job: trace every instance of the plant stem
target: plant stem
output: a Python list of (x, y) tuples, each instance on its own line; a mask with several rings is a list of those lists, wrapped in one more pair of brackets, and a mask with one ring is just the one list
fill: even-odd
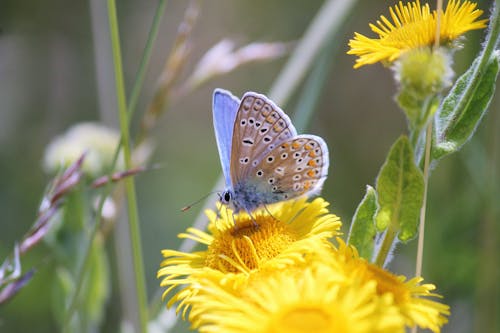
[[(73, 314), (76, 309), (80, 291), (90, 262), (90, 251), (101, 224), (102, 216), (101, 212), (105, 201), (112, 191), (112, 184), (108, 183), (102, 192), (96, 212), (95, 222), (90, 234), (88, 242), (84, 252), (82, 264), (77, 274), (77, 281), (75, 285), (75, 289), (70, 300), (63, 327), (63, 331), (67, 331)], [(128, 106), (128, 113), (129, 123), (134, 113), (138, 98), (143, 84), (146, 71), (151, 55), (154, 43), (156, 39), (163, 14), (166, 4), (166, 0), (160, 0), (156, 12), (148, 38), (130, 96)], [(112, 164), (107, 173), (109, 177), (111, 177), (117, 161), (122, 145), (122, 140), (121, 138), (115, 150)]]
[(423, 177), (424, 177), (424, 186), (423, 201), (420, 213), (418, 244), (416, 262), (416, 276), (421, 276), (422, 272), (423, 259), (424, 241), (425, 223), (426, 211), (426, 207), (428, 187), (429, 173), (430, 157), (432, 142), (432, 133), (433, 123), (431, 120), (427, 126), (426, 137)]
[(397, 235), (398, 230), (399, 229), (394, 227), (394, 223), (391, 223), (387, 229), (382, 243), (377, 255), (375, 262), (375, 264), (379, 266), (380, 267), (384, 267), (384, 265), (392, 247)]
[[(139, 322), (140, 332), (146, 333), (148, 317), (146, 293), (140, 234), (134, 178), (129, 177), (124, 180), (127, 199), (128, 219), (133, 257), (132, 259), (134, 268), (135, 286), (135, 293), (137, 297), (139, 313)], [(122, 137), (124, 160), (126, 169), (131, 169), (132, 165), (131, 156), (129, 128), (129, 120), (127, 110), (120, 45), (118, 25), (115, 0), (108, 0), (108, 11), (113, 57), (116, 90), (120, 127)]]
[[(422, 272), (423, 260), (424, 240), (425, 226), (426, 208), (428, 187), (429, 173), (430, 155), (432, 144), (432, 120), (430, 120), (427, 126), (425, 144), (424, 167), (423, 171), (424, 183), (423, 201), (420, 213), (418, 240), (415, 276), (421, 276)], [(443, 0), (437, 0), (437, 12), (436, 31), (434, 48), (437, 49), (440, 44), (440, 36), (441, 18), (443, 6)], [(413, 332), (416, 332), (416, 327), (414, 327)]]

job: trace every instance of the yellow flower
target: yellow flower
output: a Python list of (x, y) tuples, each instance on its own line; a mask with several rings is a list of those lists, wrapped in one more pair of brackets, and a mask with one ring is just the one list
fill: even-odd
[(251, 217), (244, 213), (233, 216), (233, 212), (221, 206), (219, 217), (214, 211), (207, 211), (210, 222), (208, 227), (210, 234), (194, 228), (189, 228), (186, 233), (178, 235), (182, 238), (189, 238), (207, 246), (207, 250), (191, 253), (187, 253), (171, 250), (162, 250), (164, 259), (158, 272), (158, 276), (163, 278), (160, 285), (167, 288), (164, 294), (164, 298), (174, 289), (179, 286), (185, 287), (170, 298), (168, 306), (180, 301), (177, 311), (188, 309), (191, 297), (199, 292), (199, 283), (202, 278), (209, 278), (231, 290), (241, 290), (246, 284), (250, 275), (257, 271), (271, 271), (284, 268), (296, 263), (302, 263), (322, 249), (330, 248), (329, 238), (338, 234), (341, 223), (338, 217), (328, 213), (328, 203), (321, 198), (317, 198), (310, 203), (303, 198), (270, 205), (267, 209), (253, 213)]
[(446, 316), (450, 315), (449, 306), (435, 301), (428, 297), (434, 297), (441, 298), (441, 296), (431, 292), (436, 287), (431, 284), (419, 284), (423, 280), (420, 276), (407, 280), (405, 276), (397, 276), (388, 271), (361, 258), (353, 247), (346, 245), (341, 239), (336, 238), (340, 245), (336, 255), (347, 265), (346, 271), (352, 271), (356, 279), (359, 279), (360, 283), (372, 281), (376, 282), (377, 295), (392, 295), (395, 304), (398, 308), (400, 313), (405, 319), (405, 324), (410, 327), (417, 325), (422, 328), (430, 329), (434, 332), (440, 332), (440, 327), (444, 325), (448, 321)]
[[(398, 5), (389, 8), (392, 21), (382, 15), (376, 25), (370, 24), (371, 30), (377, 34), (380, 38), (370, 38), (358, 33), (349, 42), (350, 49), (347, 53), (359, 56), (353, 68), (358, 68), (364, 65), (371, 64), (381, 61), (391, 63), (407, 51), (423, 47), (429, 47), (433, 45), (436, 37), (437, 21), (438, 14), (436, 10), (431, 11), (428, 4), (421, 6), (419, 0), (405, 4), (400, 1)], [(441, 15), (439, 40), (445, 43), (453, 42), (467, 31), (479, 29), (486, 27), (487, 19), (477, 20), (484, 12), (476, 8), (478, 4), (468, 1), (450, 0)]]
[(390, 295), (377, 296), (376, 283), (372, 281), (361, 285), (348, 283), (338, 271), (336, 267), (317, 261), (307, 267), (293, 267), (250, 281), (247, 287), (239, 293), (233, 293), (213, 281), (202, 282), (204, 292), (193, 297), (192, 324), (202, 332), (248, 333), (252, 332), (267, 333), (337, 333), (352, 333), (403, 332), (404, 322), (393, 303)]

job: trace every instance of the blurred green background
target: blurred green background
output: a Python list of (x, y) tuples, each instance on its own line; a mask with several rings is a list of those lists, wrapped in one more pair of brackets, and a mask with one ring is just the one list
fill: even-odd
[[(0, 260), (5, 257), (34, 221), (44, 189), (49, 179), (40, 167), (45, 147), (54, 137), (79, 121), (100, 121), (117, 128), (117, 118), (113, 98), (112, 65), (104, 60), (102, 40), (107, 38), (107, 31), (99, 17), (104, 14), (104, 1), (26, 1), (0, 0), (0, 209), (2, 216), (0, 239)], [(489, 314), (499, 314), (500, 289), (484, 290), (489, 281), (499, 281), (499, 198), (487, 190), (492, 183), (498, 195), (498, 181), (500, 142), (499, 99), (495, 98), (475, 137), (462, 151), (442, 161), (432, 173), (430, 182), (424, 269), (425, 281), (436, 284), (446, 303), (451, 305), (452, 316), (442, 332), (471, 332), (477, 329)], [(219, 160), (212, 127), (211, 96), (215, 87), (231, 90), (237, 97), (249, 90), (266, 93), (287, 59), (283, 58), (275, 61), (247, 65), (211, 81), (188, 96), (173, 103), (156, 125), (152, 135), (156, 148), (152, 161), (161, 165), (159, 169), (141, 174), (136, 178), (147, 285), (150, 297), (159, 288), (156, 274), (161, 258), (160, 249), (177, 248), (181, 242), (175, 236), (192, 223), (202, 205), (183, 213), (179, 209), (211, 191), (220, 173)], [(327, 81), (307, 132), (322, 136), (329, 145), (331, 164), (323, 195), (331, 204), (332, 211), (341, 217), (346, 231), (357, 204), (364, 194), (366, 184), (373, 184), (390, 146), (398, 136), (406, 131), (405, 117), (393, 100), (395, 85), (391, 71), (378, 64), (353, 71), (354, 57), (346, 55), (348, 41), (355, 31), (372, 36), (367, 26), (396, 1), (359, 1), (336, 40)], [(235, 39), (240, 46), (255, 41), (297, 41), (321, 6), (322, 1), (204, 1), (192, 38), (192, 54), (183, 73), (184, 78), (190, 73), (194, 65), (210, 47), (224, 38)], [(38, 274), (14, 300), (0, 307), (0, 332), (53, 332), (56, 327), (50, 313), (50, 276), (46, 267), (48, 253), (42, 244), (23, 259), (24, 267), (36, 266)], [(117, 2), (127, 88), (129, 92), (135, 76), (156, 5), (155, 1), (127, 1)], [(156, 81), (161, 72), (186, 6), (185, 1), (169, 1), (162, 23), (138, 106), (138, 120), (154, 94)], [(478, 51), (485, 32), (470, 32), (455, 59), (455, 72), (462, 73)], [(413, 275), (416, 240), (396, 250), (397, 260), (390, 266), (396, 273)], [(118, 282), (113, 280), (113, 296), (108, 305), (106, 331), (116, 331), (116, 326), (108, 323), (117, 320), (123, 305), (118, 295)], [(292, 116), (295, 111), (296, 95), (284, 109)], [(488, 14), (490, 1), (482, 1), (479, 6)], [(111, 254), (112, 263), (121, 254)], [(133, 122), (132, 129), (137, 130), (138, 122)]]

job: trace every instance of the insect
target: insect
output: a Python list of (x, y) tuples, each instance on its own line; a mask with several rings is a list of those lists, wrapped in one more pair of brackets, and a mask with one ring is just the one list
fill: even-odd
[(219, 194), (221, 203), (228, 205), (236, 213), (243, 210), (249, 213), (258, 207), (306, 195), (313, 195), (319, 193), (326, 178), (329, 164), (327, 145), (321, 137), (306, 134), (298, 135), (288, 116), (273, 102), (264, 95), (249, 91), (243, 95), (241, 101), (227, 90), (215, 89), (213, 97), (213, 119), (217, 144), (226, 185), (226, 189)]

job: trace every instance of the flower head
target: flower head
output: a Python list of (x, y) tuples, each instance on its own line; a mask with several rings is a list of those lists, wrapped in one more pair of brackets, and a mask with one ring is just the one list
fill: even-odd
[[(380, 38), (370, 38), (358, 33), (349, 42), (350, 49), (347, 53), (359, 56), (353, 68), (358, 68), (364, 65), (371, 64), (381, 61), (391, 63), (407, 51), (431, 46), (435, 43), (438, 17), (438, 13), (435, 9), (432, 13), (428, 4), (421, 6), (420, 1), (416, 1), (404, 4), (400, 1), (396, 6), (389, 8), (391, 20), (382, 15), (376, 24), (370, 24), (371, 30), (377, 34)], [(451, 43), (455, 41), (467, 31), (485, 28), (487, 19), (478, 20), (483, 11), (476, 8), (478, 4), (468, 1), (450, 0), (441, 16), (439, 27), (439, 40), (443, 43)]]
[(353, 272), (354, 278), (360, 283), (372, 281), (376, 282), (377, 295), (392, 295), (394, 302), (404, 319), (407, 326), (416, 326), (429, 329), (435, 332), (440, 332), (440, 327), (447, 323), (447, 317), (450, 313), (449, 306), (435, 301), (429, 297), (435, 297), (440, 298), (441, 296), (432, 292), (436, 287), (431, 284), (419, 284), (423, 280), (420, 276), (407, 280), (405, 276), (397, 276), (390, 272), (366, 261), (358, 256), (357, 251), (352, 247), (345, 244), (339, 237), (337, 240), (340, 245), (336, 253), (348, 268), (346, 270)]
[(190, 298), (199, 292), (200, 279), (211, 279), (229, 289), (238, 291), (246, 285), (250, 276), (259, 273), (283, 269), (290, 265), (304, 262), (331, 246), (327, 239), (338, 234), (341, 223), (338, 217), (327, 212), (328, 203), (321, 198), (317, 198), (310, 203), (303, 198), (275, 204), (260, 212), (256, 212), (251, 216), (245, 213), (235, 215), (228, 209), (222, 206), (219, 215), (212, 211), (206, 212), (210, 220), (209, 233), (192, 228), (178, 237), (192, 239), (207, 246), (207, 250), (191, 253), (187, 253), (171, 250), (163, 250), (162, 253), (165, 258), (157, 275), (163, 278), (161, 286), (168, 287), (164, 294), (165, 297), (177, 286), (184, 285), (185, 287), (171, 298), (168, 305), (180, 301), (179, 309), (188, 307)]
[(194, 308), (191, 314), (193, 326), (199, 327), (200, 332), (216, 332), (239, 333), (254, 332), (271, 333), (296, 333), (317, 332), (322, 333), (403, 332), (404, 322), (397, 309), (391, 302), (391, 297), (377, 297), (376, 285), (374, 281), (360, 285), (346, 283), (335, 266), (331, 266), (321, 262), (317, 262), (305, 268), (292, 267), (261, 279), (252, 280), (244, 290), (237, 294), (224, 289), (212, 281), (206, 281), (203, 285), (205, 292), (193, 297)]

